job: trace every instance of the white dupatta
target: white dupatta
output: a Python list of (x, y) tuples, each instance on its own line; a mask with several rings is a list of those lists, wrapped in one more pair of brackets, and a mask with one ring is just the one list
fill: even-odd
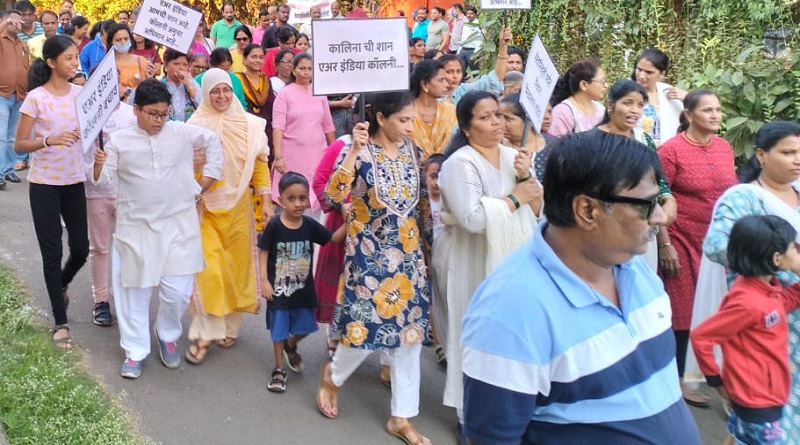
[[(692, 317), (691, 329), (693, 329), (712, 315), (717, 312), (723, 298), (728, 291), (727, 276), (725, 267), (710, 260), (703, 253), (699, 270)], [(745, 190), (752, 192), (764, 206), (767, 214), (780, 217), (790, 223), (798, 233), (796, 241), (800, 244), (800, 213), (790, 207), (774, 195), (761, 187), (750, 184), (739, 184), (728, 189), (715, 204), (712, 215), (716, 214), (719, 204), (729, 196), (735, 193)], [(704, 382), (705, 378), (700, 370), (690, 343), (687, 352), (684, 380), (688, 382)], [(721, 351), (719, 347), (715, 347), (716, 361), (721, 364)]]
[[(486, 263), (486, 272), (487, 276), (512, 252), (518, 248), (533, 236), (537, 219), (529, 205), (523, 205), (517, 211), (512, 212), (505, 200), (501, 198), (484, 197), (480, 200), (486, 216), (486, 235), (488, 249)], [(513, 167), (517, 151), (508, 147), (500, 146), (500, 171), (502, 196), (506, 196), (511, 193), (516, 185), (516, 173)]]

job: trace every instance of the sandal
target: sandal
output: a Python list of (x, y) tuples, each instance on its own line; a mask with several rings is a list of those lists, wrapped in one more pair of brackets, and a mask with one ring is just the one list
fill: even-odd
[(446, 365), (447, 363), (446, 354), (442, 345), (438, 344), (435, 347), (434, 351), (436, 355), (436, 360), (438, 364), (442, 365)]
[(681, 384), (682, 395), (686, 403), (689, 405), (700, 408), (708, 408), (710, 405), (710, 398), (704, 394), (700, 392), (693, 389), (684, 383)]
[(430, 440), (426, 437), (421, 435), (410, 422), (397, 429), (393, 429), (387, 424), (385, 427), (386, 432), (392, 436), (398, 438), (408, 445), (430, 445)]
[[(322, 367), (321, 374), (320, 385), (317, 392), (317, 406), (320, 413), (324, 416), (330, 419), (335, 419), (338, 415), (337, 399), (338, 389), (330, 379), (330, 362), (326, 362)], [(322, 401), (323, 391), (328, 394), (328, 401), (330, 406), (327, 408), (324, 406)]]
[(268, 384), (267, 389), (271, 392), (281, 393), (285, 392), (286, 388), (286, 382), (287, 374), (285, 370), (278, 368), (272, 370), (271, 379)]
[(28, 163), (24, 161), (17, 161), (14, 165), (13, 170), (16, 171), (22, 171), (27, 169), (28, 167)]
[(227, 337), (223, 339), (221, 339), (216, 341), (217, 346), (224, 348), (229, 348), (233, 347), (236, 343), (236, 338), (231, 337)]
[(297, 351), (297, 345), (290, 347), (287, 340), (284, 344), (284, 349), (283, 353), (284, 359), (289, 369), (296, 373), (301, 372), (302, 368), (302, 358)]
[[(192, 364), (198, 365), (202, 363), (206, 358), (208, 351), (209, 345), (202, 345), (200, 340), (196, 340), (186, 349), (185, 357), (188, 362)], [(192, 348), (195, 348), (193, 353)]]
[[(73, 348), (72, 340), (69, 327), (65, 324), (61, 325), (56, 325), (52, 330), (53, 336), (52, 341), (55, 346), (61, 349), (69, 350)], [(65, 336), (56, 339), (56, 335), (60, 332), (66, 330), (66, 336)]]

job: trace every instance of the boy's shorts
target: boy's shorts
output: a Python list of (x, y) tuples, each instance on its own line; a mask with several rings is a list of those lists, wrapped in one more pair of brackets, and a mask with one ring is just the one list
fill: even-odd
[(267, 315), (267, 328), (271, 332), (272, 342), (278, 342), (287, 340), (291, 336), (295, 336), (311, 334), (317, 330), (317, 326), (315, 316), (312, 308), (282, 308), (274, 309), (268, 306)]
[(779, 420), (761, 423), (753, 423), (745, 421), (738, 417), (735, 413), (731, 413), (728, 422), (728, 433), (733, 436), (735, 445), (771, 445), (780, 443), (783, 435)]

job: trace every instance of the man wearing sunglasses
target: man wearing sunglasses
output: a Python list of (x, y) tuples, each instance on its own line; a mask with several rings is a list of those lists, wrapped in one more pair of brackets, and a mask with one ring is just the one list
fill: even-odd
[(547, 445), (585, 443), (590, 439), (607, 444), (700, 445), (699, 431), (681, 394), (674, 355), (675, 342), (671, 327), (670, 302), (659, 278), (641, 257), (668, 217), (658, 203), (660, 193), (656, 178), (661, 168), (657, 155), (635, 140), (601, 132), (575, 134), (555, 144), (544, 171), (544, 208), (547, 220), (540, 224), (532, 240), (510, 256), (491, 274), (473, 297), (463, 323), (464, 433), (472, 445), (504, 443)]

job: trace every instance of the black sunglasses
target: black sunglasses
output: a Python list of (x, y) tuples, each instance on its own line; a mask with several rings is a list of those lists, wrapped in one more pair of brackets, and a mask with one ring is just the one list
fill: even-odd
[(603, 197), (587, 195), (598, 200), (609, 203), (618, 203), (634, 205), (647, 211), (642, 215), (647, 221), (651, 218), (656, 206), (659, 205), (660, 197), (658, 196), (651, 199), (644, 199), (614, 195), (604, 196)]

